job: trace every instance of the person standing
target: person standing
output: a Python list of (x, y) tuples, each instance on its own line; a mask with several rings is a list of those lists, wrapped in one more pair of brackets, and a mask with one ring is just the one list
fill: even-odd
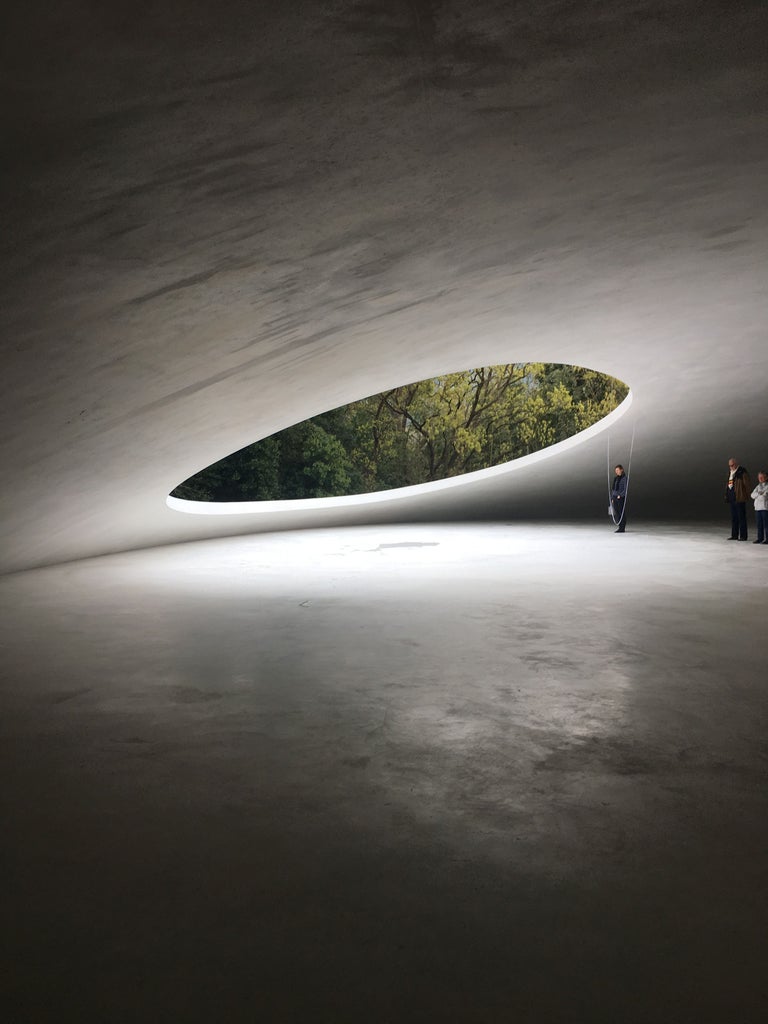
[(764, 471), (758, 472), (758, 483), (754, 490), (750, 494), (754, 501), (757, 531), (757, 540), (752, 543), (759, 543), (768, 544), (768, 474)]
[(613, 519), (617, 526), (616, 533), (625, 533), (627, 519), (626, 514), (626, 504), (628, 479), (622, 465), (616, 465), (614, 470), (615, 474), (612, 485), (611, 494), (611, 504), (613, 512)]
[(725, 500), (730, 505), (732, 530), (730, 540), (746, 541), (748, 537), (747, 526), (746, 503), (751, 493), (752, 488), (750, 476), (746, 468), (738, 464), (736, 458), (730, 458), (728, 462), (729, 470), (729, 476), (726, 487)]

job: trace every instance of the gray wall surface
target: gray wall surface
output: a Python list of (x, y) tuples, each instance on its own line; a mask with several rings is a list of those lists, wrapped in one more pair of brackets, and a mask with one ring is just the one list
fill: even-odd
[[(412, 519), (578, 517), (605, 515), (606, 437), (616, 460), (626, 461), (634, 429), (633, 513), (641, 518), (718, 520), (727, 456), (736, 455), (755, 473), (766, 452), (766, 180), (766, 4), (761, 0), (729, 5), (711, 2), (523, 3), (292, 3), (273, 10), (245, 2), (242, 3), (11, 5), (2, 63), (5, 141), (1, 278), (2, 346), (0, 569), (10, 570), (124, 549), (267, 528)], [(170, 489), (207, 464), (298, 420), (388, 387), (467, 366), (530, 359), (582, 364), (617, 376), (632, 386), (632, 406), (609, 429), (486, 478), (373, 504), (227, 517), (191, 516), (165, 506)]]

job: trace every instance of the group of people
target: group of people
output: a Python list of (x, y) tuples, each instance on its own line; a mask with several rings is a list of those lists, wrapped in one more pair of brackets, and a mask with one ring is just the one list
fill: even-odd
[(753, 489), (749, 473), (734, 457), (728, 460), (729, 474), (725, 494), (725, 501), (729, 504), (731, 513), (731, 535), (728, 540), (746, 541), (748, 537), (747, 516), (747, 501), (751, 498), (754, 502), (757, 532), (757, 539), (752, 543), (759, 544), (768, 544), (768, 473), (762, 469), (758, 474), (758, 483)]
[[(753, 488), (749, 473), (734, 457), (728, 460), (729, 474), (725, 492), (725, 501), (729, 504), (731, 513), (731, 535), (729, 540), (748, 541), (747, 503), (750, 498), (754, 501), (757, 532), (757, 539), (752, 543), (759, 544), (768, 544), (768, 473), (762, 469), (758, 474), (758, 484)], [(609, 511), (617, 528), (615, 533), (624, 533), (626, 529), (626, 505), (628, 478), (622, 465), (615, 465), (611, 490), (611, 503)]]

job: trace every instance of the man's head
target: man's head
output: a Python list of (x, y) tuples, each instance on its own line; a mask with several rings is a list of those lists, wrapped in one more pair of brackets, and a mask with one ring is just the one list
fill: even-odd
[(620, 476), (624, 474), (624, 469), (622, 465), (616, 465), (615, 468), (615, 474), (616, 476)]
[(736, 470), (738, 467), (738, 461), (734, 458), (729, 458), (728, 465), (730, 470)]
[(765, 470), (758, 472), (758, 480), (762, 483), (768, 482), (768, 474)]

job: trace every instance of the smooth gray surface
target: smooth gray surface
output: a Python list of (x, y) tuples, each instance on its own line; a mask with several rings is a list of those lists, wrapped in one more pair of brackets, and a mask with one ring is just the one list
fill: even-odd
[[(4, 6), (2, 210), (0, 241), (0, 572), (230, 532), (368, 522), (355, 530), (228, 539), (65, 564), (0, 579), (4, 1020), (45, 1021), (503, 1022), (626, 1024), (751, 1024), (764, 1018), (766, 857), (765, 548), (729, 543), (722, 489), (728, 455), (755, 470), (766, 463), (766, 67), (768, 6), (761, 0), (385, 2), (187, 3), (9, 3)], [(636, 428), (629, 534), (615, 538), (605, 518), (606, 432), (478, 482), (370, 507), (236, 519), (185, 516), (166, 507), (166, 494), (187, 475), (255, 439), (327, 408), (428, 375), (491, 362), (530, 359), (578, 363), (616, 374), (632, 386), (633, 406), (609, 431), (613, 459), (624, 462)], [(485, 518), (516, 521), (487, 527), (389, 526), (385, 520)], [(676, 518), (714, 524), (685, 529), (641, 525)]]
[(625, 461), (632, 427), (637, 424), (634, 507), (643, 517), (717, 519), (726, 460), (734, 454), (754, 472), (766, 459), (766, 146), (766, 61), (768, 8), (763, 1), (477, 2), (293, 2), (273, 9), (240, 0), (228, 4), (11, 3), (4, 36), (3, 226), (0, 277), (3, 359), (0, 411), (0, 568), (11, 569), (208, 535), (284, 526), (380, 520), (602, 516), (605, 438), (494, 483), (362, 509), (242, 520), (187, 517), (165, 507), (165, 495), (186, 476), (249, 442), (330, 407), (431, 374), (497, 361), (540, 359), (584, 364), (619, 376), (632, 386), (636, 404), (611, 438), (616, 460)]
[(765, 584), (768, 548), (725, 543), (722, 530), (662, 529), (616, 537), (609, 528), (490, 526), (389, 526), (232, 539), (124, 555), (5, 577), (0, 584), (4, 679), (2, 690), (4, 913), (7, 923), (5, 1018), (15, 1023), (47, 1021), (503, 1022), (752, 1024), (764, 1020), (766, 964)]

